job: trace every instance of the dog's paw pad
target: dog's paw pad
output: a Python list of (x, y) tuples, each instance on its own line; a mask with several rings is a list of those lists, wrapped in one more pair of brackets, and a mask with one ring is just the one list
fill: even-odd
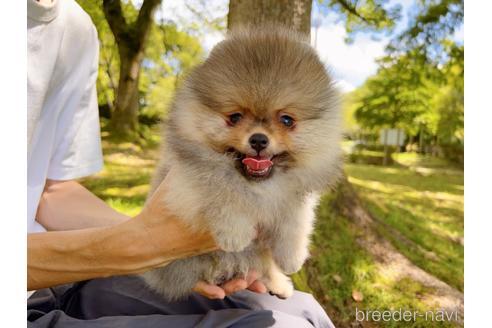
[(269, 291), (269, 293), (271, 296), (275, 296), (280, 299), (283, 300), (287, 299), (290, 296), (285, 296), (278, 294), (272, 293), (274, 292)]

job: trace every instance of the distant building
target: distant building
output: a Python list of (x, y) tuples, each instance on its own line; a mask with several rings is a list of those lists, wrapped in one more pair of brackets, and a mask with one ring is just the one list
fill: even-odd
[(380, 140), (379, 138), (380, 143), (384, 145), (395, 146), (403, 146), (405, 142), (406, 136), (405, 131), (402, 129), (382, 129), (380, 132)]

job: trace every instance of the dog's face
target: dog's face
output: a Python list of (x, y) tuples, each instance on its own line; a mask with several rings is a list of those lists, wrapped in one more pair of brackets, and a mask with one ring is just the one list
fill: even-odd
[(295, 163), (295, 146), (292, 141), (291, 135), (296, 128), (297, 123), (295, 110), (286, 108), (268, 108), (260, 111), (248, 108), (238, 107), (235, 111), (222, 114), (228, 132), (224, 139), (215, 139), (219, 144), (219, 151), (224, 151), (230, 154), (238, 171), (249, 179), (257, 181), (268, 178), (272, 175), (273, 171), (281, 169), (286, 170)]
[(339, 131), (338, 112), (336, 108), (336, 94), (324, 67), (315, 53), (308, 45), (284, 32), (271, 33), (258, 31), (236, 34), (216, 46), (206, 61), (191, 73), (180, 96), (181, 104), (174, 114), (174, 124), (185, 138), (199, 143), (217, 153), (226, 154), (221, 159), (231, 162), (239, 174), (251, 181), (260, 182), (295, 168), (322, 166), (327, 157), (337, 155)]

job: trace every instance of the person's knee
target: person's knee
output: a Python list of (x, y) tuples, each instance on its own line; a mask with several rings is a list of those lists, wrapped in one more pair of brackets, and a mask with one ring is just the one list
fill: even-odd
[(295, 316), (285, 313), (277, 311), (273, 311), (273, 315), (274, 323), (271, 327), (278, 327), (285, 328), (283, 327), (290, 328), (288, 327), (303, 328), (313, 328), (313, 324), (304, 318), (299, 317)]
[(295, 291), (291, 297), (285, 300), (281, 300), (273, 296), (266, 294), (258, 294), (247, 291), (239, 292), (229, 297), (229, 300), (238, 308), (253, 310), (270, 310), (284, 313), (301, 319), (311, 326), (318, 327), (333, 327), (333, 325), (325, 312), (319, 303), (314, 298), (311, 294), (298, 291)]
[(296, 291), (293, 296), (293, 300), (299, 308), (300, 311), (303, 317), (311, 323), (315, 327), (334, 327), (331, 321), (322, 307), (314, 297), (310, 294), (304, 292)]
[(267, 327), (290, 328), (313, 328), (312, 324), (303, 318), (285, 313), (280, 311), (271, 310), (261, 310), (257, 311), (251, 311), (248, 315), (244, 316), (239, 320), (230, 326), (236, 328), (257, 327)]
[(322, 309), (321, 305), (318, 302), (313, 296), (313, 295), (308, 293), (297, 291), (296, 290), (293, 297), (293, 301), (300, 306), (303, 310), (311, 312), (315, 312)]

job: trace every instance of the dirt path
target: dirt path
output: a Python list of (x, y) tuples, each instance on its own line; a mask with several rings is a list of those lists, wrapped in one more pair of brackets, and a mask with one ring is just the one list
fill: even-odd
[(358, 241), (374, 258), (381, 273), (397, 280), (407, 277), (429, 288), (429, 293), (424, 297), (424, 301), (430, 306), (437, 306), (448, 313), (456, 311), (460, 320), (456, 323), (461, 326), (463, 324), (464, 304), (464, 298), (463, 293), (413, 264), (409, 259), (402, 254), (387, 240), (382, 237), (377, 233), (375, 228), (377, 224), (381, 224), (378, 220), (372, 217), (370, 213), (366, 210), (357, 194), (351, 185), (345, 177), (338, 187), (335, 203), (335, 208), (343, 216), (349, 219), (360, 228), (364, 232)]

